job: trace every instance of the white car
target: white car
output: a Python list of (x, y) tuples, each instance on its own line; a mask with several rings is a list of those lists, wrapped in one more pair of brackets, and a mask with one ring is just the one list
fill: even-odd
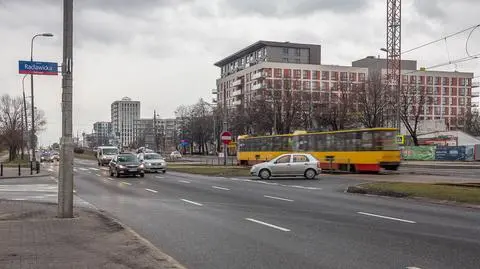
[(174, 151), (170, 154), (170, 158), (173, 159), (178, 159), (182, 158), (182, 156), (180, 152), (178, 151)]
[(161, 155), (156, 153), (141, 153), (136, 157), (144, 164), (146, 173), (147, 172), (157, 172), (161, 171), (162, 173), (166, 173), (167, 165), (167, 163)]
[(302, 153), (294, 153), (290, 154), (284, 154), (279, 156), (275, 158), (270, 161), (261, 163), (255, 165), (251, 167), (250, 174), (253, 176), (257, 176), (264, 180), (277, 176), (302, 176), (308, 179), (314, 179), (317, 175), (321, 173), (320, 164), (317, 159), (310, 154)]

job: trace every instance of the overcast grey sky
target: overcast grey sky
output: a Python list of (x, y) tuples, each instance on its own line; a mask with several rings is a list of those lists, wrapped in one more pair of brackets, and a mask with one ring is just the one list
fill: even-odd
[[(141, 117), (150, 117), (156, 108), (161, 117), (172, 117), (177, 105), (194, 103), (200, 98), (211, 100), (210, 89), (214, 88), (220, 71), (213, 66), (214, 62), (258, 40), (267, 40), (314, 43), (322, 44), (322, 63), (327, 64), (350, 65), (352, 61), (370, 55), (383, 54), (378, 49), (385, 46), (386, 0), (127, 0), (76, 0), (74, 20), (74, 132), (90, 132), (94, 121), (110, 121), (110, 104), (126, 95), (141, 102)], [(18, 73), (18, 59), (29, 59), (30, 37), (39, 32), (51, 32), (55, 34), (54, 38), (36, 38), (34, 57), (37, 60), (62, 62), (62, 0), (0, 0), (0, 94), (21, 95), (21, 77)], [(402, 14), (402, 46), (404, 50), (479, 23), (480, 0), (404, 0)], [(40, 135), (40, 143), (46, 145), (56, 142), (61, 134), (61, 77), (37, 76), (35, 80), (36, 105), (45, 111), (48, 123), (47, 130)], [(411, 59), (417, 59), (420, 66), (430, 66), (452, 60), (466, 56), (465, 47), (466, 34), (402, 56)], [(443, 67), (437, 70), (454, 70), (480, 73), (480, 59), (468, 63)], [(480, 53), (480, 28), (473, 33), (469, 46), (470, 53)]]

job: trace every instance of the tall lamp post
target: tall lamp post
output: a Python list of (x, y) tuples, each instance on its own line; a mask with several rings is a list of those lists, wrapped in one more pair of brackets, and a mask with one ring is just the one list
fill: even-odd
[[(28, 123), (27, 112), (26, 101), (25, 90), (24, 85), (25, 79), (27, 76), (27, 74), (25, 74), (22, 79), (22, 83), (23, 101), (23, 111), (24, 115), (23, 117), (25, 121), (24, 120), (25, 127), (24, 129), (25, 133), (22, 133), (22, 140), (23, 142), (23, 137), (25, 137), (25, 134), (28, 134)], [(27, 145), (27, 154), (29, 151), (28, 142)], [(23, 126), (23, 123), (22, 124)]]
[[(31, 81), (31, 114), (32, 112), (31, 119), (32, 124), (31, 131), (31, 143), (32, 157), (32, 161), (34, 162), (36, 161), (35, 150), (36, 146), (35, 145), (35, 121), (34, 116), (35, 118), (34, 103), (34, 87), (33, 74), (30, 75)], [(53, 37), (53, 33), (40, 33), (42, 34), (37, 34), (32, 37), (31, 42), (31, 53), (30, 61), (34, 62), (33, 61), (33, 47), (34, 41), (36, 37)]]

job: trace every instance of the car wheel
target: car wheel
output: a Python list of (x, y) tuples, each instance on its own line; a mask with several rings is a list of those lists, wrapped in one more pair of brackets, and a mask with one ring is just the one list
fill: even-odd
[(101, 166), (100, 162), (98, 162), (98, 166)]
[(142, 178), (146, 175), (143, 173), (141, 173), (140, 176)]
[(166, 172), (166, 170), (163, 170), (162, 173), (165, 174)]
[(271, 175), (270, 171), (266, 169), (262, 169), (259, 173), (259, 177), (264, 180), (268, 180), (271, 176)]
[(112, 170), (110, 168), (109, 170), (111, 178), (114, 174)]
[(305, 178), (310, 179), (314, 179), (316, 175), (316, 172), (312, 169), (307, 169), (304, 174)]
[(119, 174), (118, 170), (116, 170), (115, 174), (117, 178), (120, 178), (120, 172)]

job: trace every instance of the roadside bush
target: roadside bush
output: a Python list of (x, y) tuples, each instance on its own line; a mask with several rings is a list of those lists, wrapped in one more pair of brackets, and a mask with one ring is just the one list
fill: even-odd
[(86, 151), (82, 148), (79, 148), (77, 147), (75, 148), (74, 149), (74, 153), (82, 154)]

